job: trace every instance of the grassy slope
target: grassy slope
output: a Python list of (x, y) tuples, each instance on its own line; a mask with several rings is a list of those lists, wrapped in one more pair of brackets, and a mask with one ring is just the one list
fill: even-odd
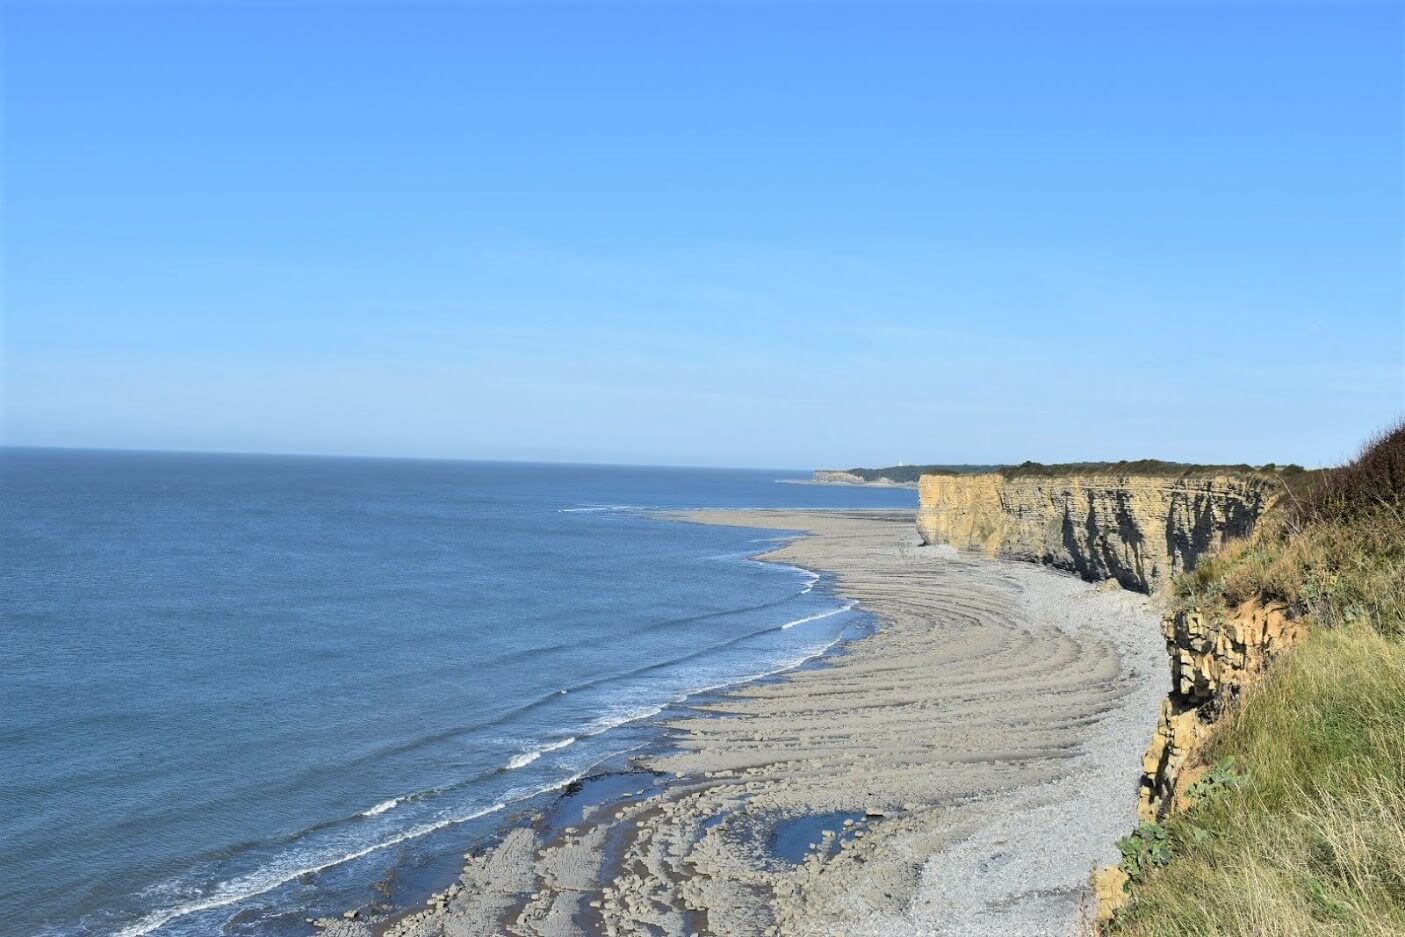
[(1204, 608), (1222, 608), (1257, 594), (1286, 600), (1312, 623), (1309, 640), (1276, 665), (1263, 685), (1229, 715), (1205, 753), (1208, 763), (1231, 761), (1239, 780), (1200, 797), (1191, 809), (1166, 821), (1174, 859), (1135, 885), (1131, 904), (1117, 917), (1111, 932), (1136, 937), (1323, 935), (1405, 935), (1405, 431), (1403, 427), (1377, 441), (1356, 464), (1338, 472), (1250, 539), (1180, 582), (1181, 597)]

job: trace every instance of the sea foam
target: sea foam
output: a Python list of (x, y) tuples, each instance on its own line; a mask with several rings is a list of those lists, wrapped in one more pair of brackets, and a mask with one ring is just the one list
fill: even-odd
[(543, 754), (568, 747), (578, 740), (574, 737), (569, 737), (538, 749), (520, 753), (509, 760), (505, 766), (506, 770), (515, 770), (526, 766), (538, 760)]

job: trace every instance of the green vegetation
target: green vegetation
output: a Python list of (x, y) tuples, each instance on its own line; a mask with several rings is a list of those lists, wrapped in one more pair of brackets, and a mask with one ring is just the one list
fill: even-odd
[(947, 465), (908, 465), (879, 468), (853, 468), (845, 470), (870, 482), (884, 477), (895, 482), (914, 482), (922, 475), (961, 475), (999, 473), (1005, 477), (1058, 477), (1076, 475), (1166, 476), (1181, 477), (1227, 474), (1259, 473), (1276, 475), (1284, 480), (1284, 485), (1295, 491), (1303, 487), (1303, 482), (1322, 473), (1295, 465), (1279, 466), (1272, 464), (1257, 467), (1246, 465), (1220, 465), (1181, 463), (1150, 459), (1126, 461), (1043, 464), (1029, 461), (1016, 465), (989, 465), (969, 464)]
[(1142, 459), (1130, 461), (1043, 464), (1028, 461), (1016, 466), (1000, 467), (1000, 473), (1006, 477), (1058, 477), (1070, 475), (1164, 476), (1185, 477), (1209, 475), (1262, 473), (1273, 474), (1293, 479), (1314, 473), (1298, 465), (1277, 466), (1271, 463), (1257, 468), (1246, 464), (1225, 465), (1181, 463), (1150, 459)]
[(1254, 596), (1283, 599), (1309, 621), (1309, 639), (1274, 666), (1264, 683), (1227, 714), (1203, 756), (1217, 766), (1188, 791), (1191, 807), (1163, 824), (1169, 862), (1133, 878), (1130, 902), (1108, 929), (1114, 934), (1141, 937), (1299, 937), (1303, 935), (1405, 935), (1405, 432), (1405, 425), (1375, 441), (1354, 464), (1332, 472), (1285, 506), (1250, 538), (1178, 582), (1181, 600), (1211, 611)]
[(1119, 840), (1117, 845), (1123, 857), (1119, 866), (1133, 882), (1141, 881), (1154, 869), (1164, 868), (1171, 862), (1172, 854), (1168, 831), (1158, 823), (1144, 822), (1129, 836)]
[(1230, 791), (1242, 788), (1247, 782), (1247, 776), (1236, 769), (1234, 756), (1226, 756), (1215, 763), (1209, 772), (1187, 788), (1186, 797), (1191, 804), (1202, 805), (1219, 798)]

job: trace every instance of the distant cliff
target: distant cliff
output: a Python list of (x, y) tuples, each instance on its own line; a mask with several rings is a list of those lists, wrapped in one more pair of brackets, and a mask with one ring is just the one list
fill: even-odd
[(1151, 593), (1178, 573), (1192, 568), (1200, 557), (1217, 549), (1229, 538), (1246, 536), (1280, 489), (1274, 477), (1248, 471), (1242, 474), (1135, 475), (1131, 474), (1037, 474), (923, 475), (919, 482), (918, 530), (925, 543), (949, 543), (962, 550), (977, 550), (995, 556), (1038, 562), (1073, 571), (1092, 581), (1114, 578), (1126, 588)]
[(987, 472), (1002, 468), (1002, 466), (961, 464), (899, 465), (880, 468), (868, 468), (858, 467), (845, 470), (814, 470), (811, 481), (818, 484), (862, 484), (907, 487), (916, 487), (919, 477), (926, 474), (959, 475)]

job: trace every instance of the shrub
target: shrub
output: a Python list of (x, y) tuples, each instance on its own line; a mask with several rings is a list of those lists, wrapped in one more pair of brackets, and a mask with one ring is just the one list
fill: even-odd
[(1118, 841), (1117, 845), (1122, 856), (1119, 866), (1133, 882), (1141, 881), (1154, 869), (1163, 868), (1170, 863), (1172, 856), (1171, 847), (1167, 830), (1157, 823), (1146, 822), (1141, 824), (1131, 835)]
[(1298, 503), (1296, 514), (1299, 525), (1325, 521), (1348, 521), (1383, 507), (1400, 506), (1405, 500), (1405, 422), (1393, 429), (1383, 432), (1365, 446), (1357, 459), (1348, 465), (1327, 473)]

